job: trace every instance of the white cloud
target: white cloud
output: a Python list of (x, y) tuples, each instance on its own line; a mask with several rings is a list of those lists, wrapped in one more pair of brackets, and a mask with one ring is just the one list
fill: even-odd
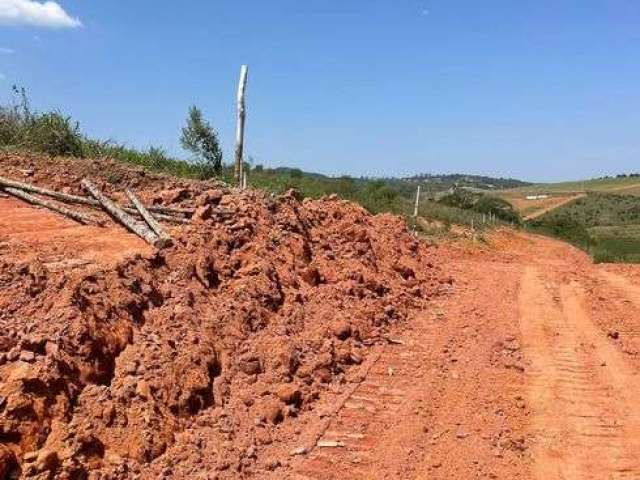
[(70, 16), (57, 2), (51, 1), (40, 2), (33, 0), (0, 0), (0, 24), (11, 25), (28, 25), (51, 28), (74, 28), (81, 27), (82, 23), (78, 18)]
[(0, 47), (0, 54), (13, 54), (15, 51), (13, 49), (4, 47)]

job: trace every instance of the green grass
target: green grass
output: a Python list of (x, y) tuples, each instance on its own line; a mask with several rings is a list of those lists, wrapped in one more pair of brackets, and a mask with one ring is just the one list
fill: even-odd
[(512, 195), (543, 194), (570, 194), (591, 192), (615, 193), (636, 195), (640, 194), (640, 177), (623, 177), (619, 178), (615, 177), (556, 183), (541, 183), (510, 189), (502, 190), (501, 194)]
[(589, 252), (596, 262), (640, 263), (640, 197), (602, 193), (590, 193), (584, 197), (556, 209), (528, 224), (535, 231), (563, 239)]
[(419, 215), (422, 217), (439, 221), (445, 224), (445, 226), (456, 225), (460, 225), (473, 226), (478, 229), (487, 229), (493, 227), (488, 223), (483, 223), (483, 219), (486, 220), (486, 215), (471, 209), (464, 209), (448, 205), (433, 201), (425, 201), (420, 204)]

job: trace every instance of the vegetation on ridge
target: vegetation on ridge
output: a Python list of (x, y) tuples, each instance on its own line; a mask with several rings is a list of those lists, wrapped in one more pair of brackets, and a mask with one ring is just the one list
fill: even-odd
[(640, 263), (640, 198), (633, 196), (594, 192), (556, 209), (527, 224), (535, 231), (557, 237), (569, 242), (589, 252), (596, 262), (613, 262)]

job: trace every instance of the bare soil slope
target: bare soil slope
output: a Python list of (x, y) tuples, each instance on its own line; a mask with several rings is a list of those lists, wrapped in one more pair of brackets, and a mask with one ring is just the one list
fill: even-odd
[[(36, 161), (15, 157), (1, 158), (6, 177), (26, 176), (34, 183), (80, 193), (77, 180), (87, 173), (115, 197), (123, 185), (134, 187), (147, 202), (200, 207), (190, 224), (171, 229), (177, 245), (165, 251), (150, 251), (115, 226), (98, 234), (93, 227), (73, 227), (29, 206), (21, 222), (4, 223), (0, 261), (0, 466), (0, 477), (81, 478), (89, 475), (116, 478), (172, 476), (179, 479), (216, 471), (219, 477), (235, 478), (279, 468), (295, 447), (316, 445), (302, 435), (315, 425), (320, 408), (328, 408), (352, 384), (357, 383), (359, 370), (395, 327), (403, 325), (428, 308), (429, 301), (450, 287), (450, 280), (436, 264), (433, 252), (410, 236), (400, 219), (386, 215), (371, 217), (361, 207), (335, 199), (302, 202), (293, 194), (274, 199), (252, 191), (242, 193), (201, 183), (176, 183), (162, 177), (151, 182), (143, 171), (109, 171), (110, 163), (90, 169), (83, 162)], [(78, 258), (97, 260), (62, 269), (58, 263)], [(15, 201), (2, 199), (8, 214), (16, 216)], [(105, 261), (110, 251), (124, 254), (119, 261)], [(103, 248), (120, 242), (122, 248)], [(102, 248), (105, 258), (94, 258)], [(46, 236), (37, 232), (47, 227)]]
[[(448, 479), (493, 478), (545, 479), (638, 478), (638, 417), (633, 413), (640, 386), (640, 269), (635, 266), (593, 265), (585, 254), (559, 241), (503, 230), (492, 235), (488, 242), (428, 247), (409, 235), (400, 219), (387, 215), (371, 216), (357, 206), (334, 198), (300, 201), (293, 193), (274, 199), (253, 191), (239, 192), (213, 184), (177, 181), (110, 164), (0, 156), (4, 175), (78, 193), (77, 180), (87, 174), (116, 198), (124, 185), (134, 188), (149, 203), (199, 207), (191, 223), (170, 229), (177, 245), (158, 253), (114, 225), (106, 229), (78, 226), (10, 199), (0, 199), (0, 208), (14, 219), (0, 225), (0, 478), (123, 479), (135, 478)], [(46, 235), (39, 236), (35, 228), (46, 225)]]

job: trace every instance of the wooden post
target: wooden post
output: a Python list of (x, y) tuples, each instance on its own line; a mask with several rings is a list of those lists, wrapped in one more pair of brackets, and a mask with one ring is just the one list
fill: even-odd
[(242, 190), (245, 190), (247, 187), (247, 173), (243, 170), (242, 175), (243, 173), (242, 182)]
[(170, 236), (166, 233), (162, 227), (134, 194), (128, 188), (125, 192), (127, 196), (142, 217), (148, 225), (164, 243), (164, 246), (170, 246), (173, 242)]
[(167, 244), (162, 240), (150, 229), (144, 224), (136, 220), (125, 212), (106, 196), (93, 184), (88, 179), (82, 179), (81, 184), (102, 206), (110, 215), (136, 234), (152, 245), (161, 248)]
[(29, 184), (12, 180), (0, 176), (0, 185), (6, 187), (11, 187), (38, 194), (48, 196), (67, 203), (75, 203), (95, 206), (99, 206), (99, 203), (95, 200), (90, 198), (73, 195), (57, 192), (44, 188), (39, 187)]
[(99, 220), (88, 215), (83, 214), (55, 204), (47, 200), (41, 199), (16, 188), (10, 187), (4, 187), (3, 190), (14, 196), (34, 205), (35, 205), (49, 209), (83, 224), (88, 224), (92, 223), (99, 224), (103, 223)]
[[(188, 208), (169, 207), (160, 205), (150, 205), (145, 207), (147, 210), (153, 213), (159, 213), (169, 215), (191, 216), (194, 212), (194, 209)], [(125, 205), (125, 208), (135, 208), (134, 204)]]
[(416, 194), (414, 210), (414, 215), (413, 213), (414, 218), (417, 218), (419, 209), (420, 193), (421, 187), (422, 186), (418, 185)]
[(242, 185), (243, 163), (244, 133), (246, 112), (245, 105), (245, 95), (248, 72), (248, 68), (246, 65), (242, 65), (240, 73), (240, 77), (237, 94), (237, 125), (236, 136), (235, 159), (235, 174), (236, 184), (240, 186)]
[[(14, 188), (33, 193), (50, 197), (63, 202), (87, 205), (101, 208), (101, 204), (95, 199), (69, 194), (59, 192), (29, 184), (8, 179), (4, 177), (0, 177), (0, 186)], [(159, 206), (150, 206), (146, 208), (152, 212), (160, 214), (155, 216), (161, 220), (173, 221), (180, 223), (188, 223), (182, 218), (175, 218), (175, 215), (193, 215), (193, 209), (187, 209)], [(133, 205), (126, 205), (123, 209), (130, 213), (136, 213), (137, 211)]]

